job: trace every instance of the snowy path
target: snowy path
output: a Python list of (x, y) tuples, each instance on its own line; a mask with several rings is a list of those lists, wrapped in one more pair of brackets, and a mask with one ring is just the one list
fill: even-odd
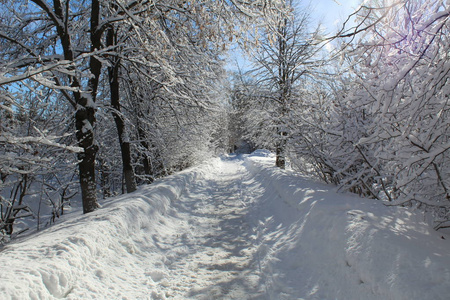
[(222, 162), (217, 170), (204, 179), (195, 183), (186, 191), (182, 195), (179, 201), (175, 203), (169, 221), (176, 226), (172, 231), (176, 234), (168, 235), (163, 227), (153, 237), (164, 256), (170, 258), (165, 264), (169, 270), (161, 289), (166, 296), (181, 299), (189, 297), (196, 299), (245, 299), (263, 297), (265, 293), (264, 276), (260, 269), (260, 263), (258, 259), (257, 232), (255, 226), (249, 218), (249, 210), (257, 198), (261, 196), (262, 187), (258, 184), (239, 160), (231, 160)]
[(248, 156), (217, 158), (199, 166), (162, 179), (131, 194), (116, 197), (105, 202), (102, 209), (83, 216), (80, 211), (71, 213), (57, 224), (36, 234), (10, 244), (0, 250), (0, 299), (197, 299), (251, 299), (274, 300), (308, 299), (391, 299), (395, 300), (412, 299), (447, 299), (450, 292), (450, 235), (433, 231), (420, 214), (404, 208), (389, 208), (373, 200), (336, 192), (335, 187), (315, 182), (309, 178), (274, 168), (274, 157), (267, 152), (261, 151)]

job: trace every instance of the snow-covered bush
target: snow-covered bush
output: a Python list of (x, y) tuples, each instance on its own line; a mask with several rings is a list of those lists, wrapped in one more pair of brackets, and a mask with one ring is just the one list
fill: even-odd
[(28, 229), (52, 222), (64, 212), (64, 207), (68, 205), (70, 200), (79, 190), (72, 185), (75, 174), (74, 168), (76, 161), (73, 152), (81, 151), (78, 147), (70, 146), (73, 142), (73, 138), (70, 132), (70, 127), (61, 126), (65, 121), (64, 106), (59, 105), (58, 99), (48, 90), (42, 90), (29, 82), (24, 92), (20, 91), (20, 86), (16, 86), (15, 93), (3, 93), (1, 99), (0, 122), (0, 233), (3, 241)]
[[(312, 166), (320, 178), (362, 195), (386, 201), (390, 205), (412, 205), (434, 213), (436, 229), (448, 226), (450, 203), (450, 137), (449, 104), (450, 57), (448, 52), (450, 27), (449, 11), (442, 1), (406, 1), (385, 7), (367, 5), (360, 8), (356, 20), (364, 30), (361, 38), (342, 52), (345, 61), (340, 68), (347, 68), (347, 73), (338, 77), (332, 77), (326, 86), (315, 84), (302, 99), (298, 99), (303, 105), (296, 110), (290, 123), (295, 133), (292, 140), (291, 156), (295, 165)], [(314, 94), (313, 90), (321, 90), (324, 96)]]
[[(371, 163), (380, 183), (385, 184), (384, 194), (393, 205), (410, 204), (421, 206), (434, 212), (437, 218), (436, 229), (445, 225), (445, 220), (449, 220), (450, 196), (450, 133), (449, 104), (450, 57), (447, 50), (450, 46), (449, 11), (442, 1), (409, 1), (388, 10), (382, 10), (375, 12), (386, 16), (380, 17), (381, 22), (370, 29), (364, 39), (351, 54), (354, 62), (358, 62), (358, 67), (353, 69), (358, 82), (349, 97), (356, 107), (361, 107), (370, 117), (365, 136), (355, 141), (355, 147), (372, 148)], [(373, 15), (373, 10), (364, 13)]]

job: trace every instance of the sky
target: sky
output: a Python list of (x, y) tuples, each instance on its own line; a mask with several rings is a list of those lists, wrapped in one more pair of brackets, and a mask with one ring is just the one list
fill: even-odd
[[(310, 0), (311, 14), (312, 20), (314, 24), (323, 24), (326, 34), (331, 34), (335, 33), (339, 30), (342, 23), (346, 20), (349, 15), (355, 11), (355, 10), (363, 0)], [(246, 60), (238, 50), (233, 50), (230, 55), (228, 64), (226, 68), (231, 71), (237, 71), (238, 67), (244, 70), (246, 70), (250, 68)], [(307, 5), (308, 1), (306, 0), (293, 0), (302, 6)]]
[(351, 13), (353, 13), (362, 1), (360, 0), (317, 0), (312, 2), (311, 6), (313, 7), (312, 16), (316, 22), (321, 22), (326, 28), (326, 30), (332, 33), (336, 31), (338, 27), (342, 24)]

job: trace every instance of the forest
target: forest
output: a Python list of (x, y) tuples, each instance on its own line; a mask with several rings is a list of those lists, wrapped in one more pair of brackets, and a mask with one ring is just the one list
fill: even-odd
[[(106, 198), (135, 191), (137, 186), (147, 184), (221, 154), (262, 148), (276, 153), (276, 166), (309, 174), (319, 180), (390, 206), (402, 206), (421, 211), (436, 230), (450, 227), (450, 43), (450, 3), (443, 0), (366, 0), (348, 17), (336, 32), (326, 32), (320, 24), (314, 25), (307, 4), (291, 0), (182, 0), (0, 0), (0, 245), (30, 229), (38, 230), (54, 223), (80, 199), (83, 213), (94, 212)], [(226, 57), (232, 47), (240, 47), (252, 65), (250, 69), (231, 73), (226, 70)]]

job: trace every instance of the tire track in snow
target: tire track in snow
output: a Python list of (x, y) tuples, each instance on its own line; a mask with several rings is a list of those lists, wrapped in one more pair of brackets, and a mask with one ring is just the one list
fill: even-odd
[(248, 212), (255, 200), (265, 190), (254, 179), (244, 166), (242, 160), (234, 159), (220, 161), (220, 170), (214, 170), (186, 190), (169, 213), (169, 222), (172, 229), (168, 233), (167, 226), (160, 227), (152, 238), (159, 243), (164, 262), (165, 274), (156, 287), (159, 291), (152, 296), (157, 295), (161, 298), (176, 299), (267, 299), (266, 294), (265, 280), (261, 268), (258, 237), (259, 233), (255, 232), (254, 220), (248, 220)]

